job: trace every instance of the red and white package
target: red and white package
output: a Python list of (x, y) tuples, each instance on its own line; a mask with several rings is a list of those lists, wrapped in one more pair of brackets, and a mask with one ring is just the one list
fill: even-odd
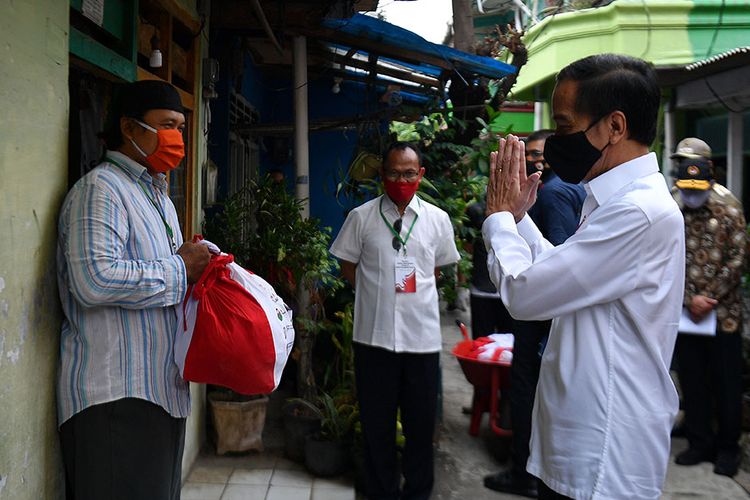
[(189, 287), (181, 308), (180, 326), (175, 343), (175, 359), (183, 378), (187, 381), (225, 386), (241, 394), (268, 394), (277, 387), (294, 342), (294, 331), (291, 310), (266, 281), (235, 263), (232, 255), (220, 253), (216, 246), (206, 241), (200, 242), (208, 245), (213, 254), (199, 281)]

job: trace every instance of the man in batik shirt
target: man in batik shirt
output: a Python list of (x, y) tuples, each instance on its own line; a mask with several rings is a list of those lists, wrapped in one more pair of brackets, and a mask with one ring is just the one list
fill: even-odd
[[(741, 430), (742, 358), (742, 314), (740, 287), (746, 252), (746, 226), (742, 205), (726, 188), (715, 181), (710, 149), (706, 143), (697, 138), (687, 138), (680, 142), (673, 157), (676, 162), (676, 180), (673, 194), (684, 215), (686, 234), (685, 316), (698, 324), (701, 320), (711, 322), (711, 335), (690, 334), (683, 331), (678, 336), (675, 353), (685, 412), (684, 429), (690, 448), (677, 455), (675, 462), (680, 465), (694, 465), (704, 461), (714, 461), (714, 473), (733, 477), (737, 472), (740, 456), (738, 442)], [(711, 427), (714, 407), (718, 424), (716, 433)]]

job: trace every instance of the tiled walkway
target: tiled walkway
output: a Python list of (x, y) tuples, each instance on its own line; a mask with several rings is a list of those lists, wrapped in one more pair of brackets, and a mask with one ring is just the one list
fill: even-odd
[(280, 450), (269, 450), (262, 453), (253, 452), (246, 455), (220, 457), (206, 453), (200, 456), (182, 489), (182, 500), (355, 500), (355, 493), (352, 483), (342, 478), (326, 479), (314, 478), (302, 466), (283, 457)]

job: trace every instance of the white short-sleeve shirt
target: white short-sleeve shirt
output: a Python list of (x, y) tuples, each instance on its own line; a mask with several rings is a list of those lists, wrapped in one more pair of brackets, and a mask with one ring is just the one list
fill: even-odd
[(354, 319), (354, 341), (398, 352), (428, 353), (441, 351), (441, 344), (438, 299), (434, 269), (458, 262), (459, 256), (454, 240), (454, 233), (448, 214), (439, 208), (414, 196), (404, 212), (401, 233), (403, 239), (412, 227), (406, 246), (406, 254), (416, 260), (416, 293), (395, 293), (395, 263), (398, 252), (392, 246), (393, 234), (382, 217), (392, 225), (399, 217), (398, 209), (387, 196), (381, 196), (356, 208), (350, 212), (330, 250), (337, 258), (357, 264)]

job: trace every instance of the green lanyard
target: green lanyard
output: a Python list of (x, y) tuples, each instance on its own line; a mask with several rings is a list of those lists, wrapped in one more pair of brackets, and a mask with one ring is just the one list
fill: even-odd
[[(162, 210), (153, 198), (149, 194), (145, 188), (141, 183), (140, 180), (136, 179), (136, 182), (146, 197), (154, 207), (159, 215), (162, 221), (165, 228), (166, 233), (169, 239), (171, 246), (173, 252), (176, 251), (176, 246), (174, 240), (174, 234), (173, 230), (166, 220)], [(106, 160), (122, 169), (126, 171), (125, 167), (124, 167), (109, 157), (107, 157)]]
[(382, 205), (383, 199), (381, 196), (380, 202), (379, 209), (381, 217), (387, 226), (396, 238), (400, 241), (405, 250), (406, 244), (410, 236), (419, 215), (415, 213), (415, 217), (404, 240), (400, 235), (393, 227), (388, 221), (385, 217), (382, 210)]
[(151, 197), (141, 183), (138, 180), (137, 182), (144, 194), (155, 208), (157, 211), (164, 225), (166, 232), (171, 244), (173, 251), (176, 250), (174, 240), (174, 236), (173, 231), (171, 227), (167, 222), (163, 213), (161, 209), (154, 199)]

